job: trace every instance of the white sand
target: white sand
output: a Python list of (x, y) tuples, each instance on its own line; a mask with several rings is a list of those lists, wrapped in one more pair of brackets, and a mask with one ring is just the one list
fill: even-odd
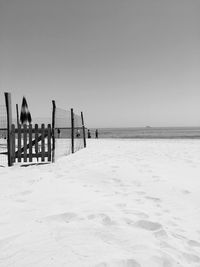
[(54, 164), (23, 168), (16, 166), (9, 168), (0, 168), (0, 267), (27, 267), (35, 266), (40, 267), (54, 266), (59, 267), (93, 267), (113, 266), (142, 267), (200, 266), (200, 141), (194, 140), (90, 140), (87, 148), (69, 156), (61, 158)]

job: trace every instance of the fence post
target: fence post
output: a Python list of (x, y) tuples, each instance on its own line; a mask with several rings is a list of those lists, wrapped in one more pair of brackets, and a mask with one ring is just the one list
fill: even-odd
[(72, 153), (74, 153), (74, 117), (73, 108), (71, 108), (71, 145)]
[(83, 130), (83, 137), (84, 147), (86, 147), (86, 141), (85, 128), (83, 114), (83, 112), (81, 112), (82, 128)]
[(11, 94), (7, 92), (3, 93), (5, 94), (5, 98), (7, 114), (7, 148), (8, 154), (7, 152), (8, 156), (8, 166), (12, 166), (13, 162), (12, 161), (12, 150), (11, 135), (11, 131), (12, 117), (11, 100)]
[(18, 104), (16, 104), (16, 108), (17, 120), (17, 126), (19, 129), (19, 115)]
[(52, 162), (55, 162), (55, 117), (56, 107), (55, 100), (52, 100), (53, 109), (52, 112)]

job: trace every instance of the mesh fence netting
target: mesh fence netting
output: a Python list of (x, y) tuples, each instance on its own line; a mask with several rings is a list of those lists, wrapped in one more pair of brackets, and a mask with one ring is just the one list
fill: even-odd
[[(74, 152), (76, 152), (84, 147), (84, 136), (83, 132), (84, 128), (82, 124), (82, 117), (74, 113), (70, 110), (66, 110), (61, 108), (56, 107), (55, 112), (55, 159), (61, 156), (68, 155), (72, 153), (72, 147), (74, 148)], [(0, 103), (0, 166), (8, 166), (7, 145), (7, 114), (6, 105)], [(73, 119), (73, 123), (74, 127), (72, 132), (72, 117)], [(74, 146), (72, 146), (72, 138), (73, 140)], [(73, 138), (71, 137), (73, 133)]]
[(78, 114), (74, 114), (74, 130), (75, 128), (74, 133), (74, 150), (75, 152), (83, 148), (84, 148), (83, 130), (82, 125), (82, 121), (81, 116), (77, 115)]
[(0, 167), (3, 166), (7, 166), (8, 162), (7, 161), (7, 154), (6, 156), (7, 150), (7, 117), (6, 106), (0, 104)]
[[(61, 156), (68, 155), (72, 153), (72, 136), (71, 111), (65, 110), (61, 108), (56, 107), (55, 116), (55, 158), (59, 158)], [(74, 152), (78, 151), (84, 147), (83, 134), (83, 130), (81, 116), (74, 114), (74, 135), (73, 133), (74, 141)]]

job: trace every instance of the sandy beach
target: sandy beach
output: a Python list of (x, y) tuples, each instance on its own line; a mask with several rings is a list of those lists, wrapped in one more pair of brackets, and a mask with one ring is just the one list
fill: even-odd
[(15, 166), (10, 168), (0, 168), (0, 267), (25, 267), (30, 266), (45, 267), (49, 266), (64, 267), (114, 267), (195, 267), (200, 266), (200, 167), (200, 140), (108, 140), (89, 140), (87, 148), (66, 157), (61, 157), (53, 164), (24, 167)]

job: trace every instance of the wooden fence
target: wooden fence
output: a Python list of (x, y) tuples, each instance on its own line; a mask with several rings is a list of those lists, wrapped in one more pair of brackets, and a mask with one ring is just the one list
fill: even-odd
[[(55, 162), (55, 121), (56, 105), (54, 99), (52, 102), (53, 106), (52, 115), (52, 124), (48, 124), (47, 128), (43, 123), (39, 128), (38, 124), (32, 125), (20, 124), (18, 119), (19, 115), (18, 109), (18, 105), (16, 105), (17, 115), (17, 126), (12, 123), (11, 94), (6, 92), (5, 94), (5, 98), (7, 114), (7, 151), (0, 153), (1, 154), (7, 155), (8, 161), (8, 166), (12, 166), (16, 162), (37, 162), (44, 162), (46, 161), (51, 162)], [(71, 123), (70, 127), (71, 137), (71, 153), (77, 152), (74, 145), (74, 138), (75, 130), (83, 130), (83, 139), (84, 147), (86, 147), (85, 126), (84, 127), (83, 113), (81, 113), (81, 123), (76, 128), (74, 116), (78, 116), (73, 113), (73, 109), (71, 109)]]
[(38, 124), (34, 124), (34, 128), (31, 124), (27, 126), (27, 125), (20, 126), (19, 124), (17, 128), (16, 128), (14, 124), (12, 124), (11, 129), (10, 140), (11, 138), (11, 153), (12, 163), (16, 162), (17, 159), (18, 163), (22, 161), (27, 162), (27, 161), (32, 162), (34, 157), (38, 160), (36, 161), (40, 161), (44, 162), (47, 157), (47, 161), (51, 161), (51, 139), (52, 133), (50, 123), (46, 129), (44, 124), (43, 123), (39, 129)]

